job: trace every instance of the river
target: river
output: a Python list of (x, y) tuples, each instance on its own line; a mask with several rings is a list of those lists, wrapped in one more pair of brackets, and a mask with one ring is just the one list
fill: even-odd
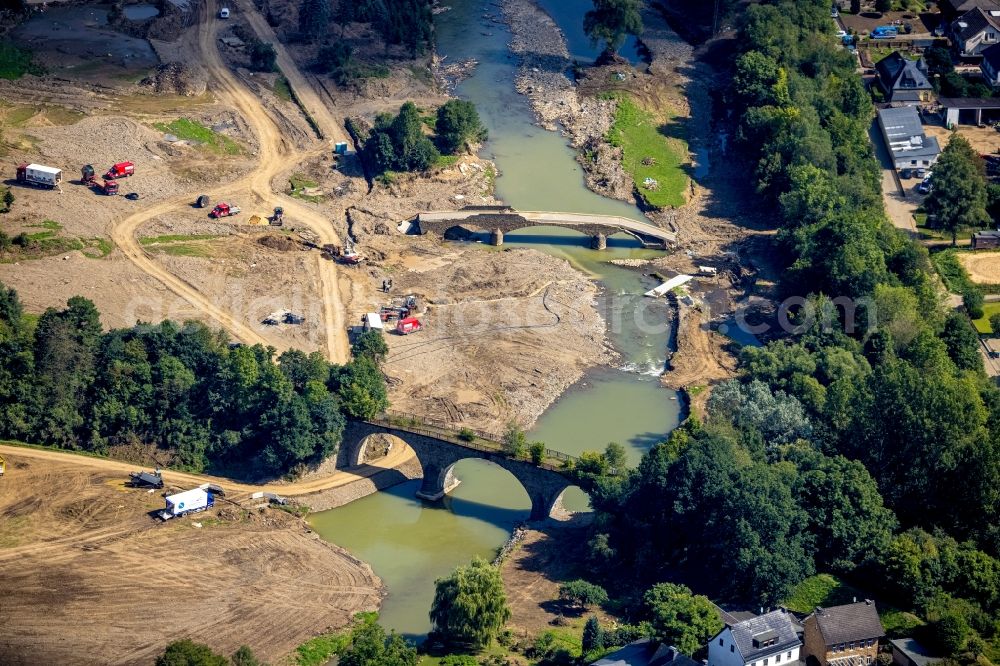
[[(610, 259), (645, 258), (658, 255), (627, 235), (609, 237), (607, 251), (588, 250), (584, 237), (574, 231), (552, 227), (536, 227), (506, 234), (505, 246), (525, 245), (565, 258), (597, 280), (602, 290), (599, 304), (609, 326), (609, 336), (620, 357), (613, 367), (592, 370), (550, 407), (528, 435), (530, 440), (543, 440), (548, 447), (572, 454), (601, 449), (611, 440), (625, 445), (631, 464), (677, 424), (681, 407), (676, 394), (661, 387), (658, 376), (663, 370), (670, 337), (666, 303), (641, 296), (657, 282), (631, 270), (607, 263)], [(526, 492), (508, 472), (488, 463), (469, 459), (456, 465), (455, 474), (463, 482), (441, 502), (433, 504), (414, 499), (420, 482), (410, 482), (309, 518), (316, 532), (369, 562), (390, 590), (380, 613), (383, 624), (419, 641), (431, 627), (428, 616), (435, 580), (477, 555), (491, 558), (515, 525), (529, 516), (530, 503)], [(458, 85), (457, 95), (474, 101), (491, 136), (482, 153), (496, 163), (502, 175), (496, 181), (497, 197), (521, 210), (550, 210), (618, 215), (646, 221), (635, 207), (588, 191), (574, 153), (561, 135), (538, 128), (526, 100), (513, 87), (516, 63), (506, 47), (511, 36), (492, 0), (450, 0), (451, 9), (437, 16), (437, 49), (452, 61), (475, 57), (480, 63), (472, 77)], [(560, 0), (556, 21), (581, 20), (591, 0)], [(586, 510), (586, 495), (573, 487), (563, 499), (567, 509)], [(567, 32), (573, 52), (583, 58), (594, 56), (589, 52)]]

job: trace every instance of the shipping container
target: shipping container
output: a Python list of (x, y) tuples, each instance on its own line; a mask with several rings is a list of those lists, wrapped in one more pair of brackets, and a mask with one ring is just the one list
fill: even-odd
[(201, 488), (197, 488), (192, 490), (182, 492), (166, 497), (166, 506), (165, 510), (160, 512), (160, 517), (165, 520), (191, 512), (204, 510), (214, 505), (214, 500), (212, 494)]

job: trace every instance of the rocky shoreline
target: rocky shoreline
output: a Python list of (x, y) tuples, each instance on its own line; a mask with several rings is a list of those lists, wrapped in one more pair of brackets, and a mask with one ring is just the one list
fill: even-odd
[(607, 143), (605, 138), (613, 123), (616, 106), (615, 100), (578, 95), (577, 87), (571, 79), (574, 63), (570, 58), (563, 32), (549, 15), (532, 0), (503, 0), (501, 8), (512, 34), (510, 49), (518, 58), (519, 65), (515, 83), (516, 90), (528, 98), (539, 126), (552, 131), (560, 130), (579, 153), (578, 160), (584, 168), (588, 188), (601, 195), (634, 203), (633, 182), (621, 167), (621, 150)]

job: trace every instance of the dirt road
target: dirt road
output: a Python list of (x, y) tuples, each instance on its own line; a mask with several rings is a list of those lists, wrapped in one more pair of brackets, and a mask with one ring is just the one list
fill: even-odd
[[(404, 444), (394, 447), (387, 456), (369, 464), (348, 470), (340, 470), (326, 477), (288, 483), (279, 482), (258, 485), (242, 483), (228, 478), (166, 470), (162, 474), (166, 483), (176, 485), (198, 485), (208, 482), (220, 485), (229, 493), (250, 493), (260, 491), (267, 491), (295, 497), (342, 486), (373, 475), (381, 471), (398, 467), (411, 459), (415, 455), (410, 447)], [(139, 466), (111, 459), (86, 456), (57, 450), (39, 449), (0, 444), (0, 452), (6, 457), (55, 461), (104, 470), (125, 473), (136, 470)]]
[[(218, 21), (206, 4), (201, 7), (199, 30), (189, 46), (200, 51), (200, 61), (217, 84), (212, 88), (219, 101), (233, 107), (241, 113), (259, 140), (258, 166), (247, 176), (224, 187), (197, 191), (178, 196), (122, 220), (112, 230), (112, 239), (133, 263), (220, 324), (238, 339), (249, 344), (266, 343), (265, 338), (246, 321), (245, 313), (229, 313), (197, 291), (196, 287), (174, 276), (150, 256), (137, 241), (136, 232), (140, 226), (152, 219), (191, 204), (201, 193), (215, 197), (248, 189), (259, 204), (269, 207), (281, 205), (289, 218), (310, 228), (320, 239), (321, 244), (341, 244), (330, 221), (295, 199), (275, 194), (271, 186), (273, 179), (290, 165), (312, 157), (329, 148), (323, 147), (310, 152), (299, 151), (284, 140), (277, 125), (250, 91), (239, 82), (222, 60), (216, 44)], [(341, 304), (335, 264), (318, 258), (324, 316), (327, 359), (339, 363), (347, 362), (349, 354), (343, 308)], [(334, 127), (338, 127), (286, 53), (283, 71), (298, 95), (313, 106), (307, 107), (328, 134), (339, 137)], [(276, 48), (285, 53), (280, 43), (274, 40)], [(249, 9), (248, 16), (256, 16)]]

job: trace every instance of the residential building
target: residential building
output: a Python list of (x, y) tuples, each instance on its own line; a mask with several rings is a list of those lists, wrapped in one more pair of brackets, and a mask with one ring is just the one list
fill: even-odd
[(943, 660), (932, 657), (922, 645), (912, 638), (901, 638), (888, 641), (892, 648), (893, 662), (894, 666), (929, 666)]
[(981, 57), (983, 52), (990, 46), (1000, 41), (1000, 7), (985, 9), (975, 7), (958, 18), (951, 25), (951, 36), (956, 51), (959, 56), (965, 58), (974, 58)]
[(950, 22), (954, 20), (973, 9), (978, 8), (988, 11), (993, 10), (1000, 10), (1000, 0), (939, 0), (937, 4), (941, 12), (944, 19)]
[(933, 93), (933, 86), (927, 76), (927, 69), (923, 59), (917, 60), (911, 60), (903, 56), (897, 51), (882, 59), (875, 65), (877, 81), (885, 96), (886, 101), (896, 105), (902, 104), (909, 105), (931, 102)]
[(988, 85), (995, 88), (1000, 86), (1000, 43), (991, 46), (982, 52), (983, 57), (980, 66), (984, 79)]
[(708, 644), (708, 666), (793, 666), (798, 660), (802, 643), (792, 621), (792, 617), (786, 610), (781, 609), (725, 626)]
[(874, 603), (870, 600), (828, 608), (818, 608), (804, 620), (804, 643), (803, 652), (807, 666), (866, 666), (874, 663), (879, 649), (879, 641), (885, 634)]
[(699, 664), (673, 647), (668, 647), (648, 638), (643, 638), (619, 649), (592, 663), (591, 666), (699, 666)]
[(1000, 230), (989, 230), (976, 232), (972, 235), (971, 246), (973, 250), (982, 249), (991, 249), (1000, 247)]
[(928, 168), (935, 163), (940, 153), (940, 149), (936, 138), (925, 136), (917, 109), (913, 105), (883, 109), (878, 112), (878, 122), (886, 145), (890, 152), (895, 169), (912, 168)]

